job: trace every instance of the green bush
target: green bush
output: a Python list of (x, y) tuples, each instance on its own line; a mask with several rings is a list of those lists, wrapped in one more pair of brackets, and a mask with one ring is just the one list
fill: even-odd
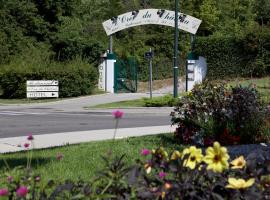
[(17, 66), (17, 67), (13, 65), (2, 68), (0, 74), (0, 83), (2, 90), (2, 97), (7, 98), (26, 98), (26, 80), (59, 80), (59, 97), (73, 97), (83, 95), (91, 94), (92, 90), (96, 87), (97, 79), (97, 70), (87, 63), (81, 60), (75, 60), (68, 63), (49, 63), (43, 65), (46, 65), (42, 67), (40, 66), (35, 67), (33, 66), (27, 66), (27, 64), (21, 64)]
[(155, 97), (151, 99), (149, 98), (143, 98), (144, 103), (145, 107), (157, 107), (172, 106), (176, 105), (176, 101), (177, 102), (175, 98), (174, 99), (172, 95), (164, 95), (166, 96), (159, 97)]
[(268, 29), (258, 32), (248, 33), (244, 36), (239, 37), (225, 36), (198, 37), (196, 41), (195, 50), (197, 54), (206, 57), (208, 66), (207, 78), (212, 79), (217, 79), (239, 77), (260, 77), (265, 76), (270, 73), (270, 32)]

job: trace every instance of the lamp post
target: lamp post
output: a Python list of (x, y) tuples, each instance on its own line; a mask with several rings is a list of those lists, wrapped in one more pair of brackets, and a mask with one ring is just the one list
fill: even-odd
[(178, 10), (179, 10), (178, 6), (179, 0), (175, 0), (175, 26), (174, 43), (174, 65), (173, 69), (174, 77), (174, 90), (173, 95), (175, 99), (178, 95), (178, 58), (177, 60), (178, 52), (178, 39), (179, 35), (178, 24)]

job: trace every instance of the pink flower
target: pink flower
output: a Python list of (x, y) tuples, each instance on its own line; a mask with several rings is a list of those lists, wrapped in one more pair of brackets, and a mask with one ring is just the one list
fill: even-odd
[(9, 176), (8, 175), (7, 180), (10, 184), (13, 180), (13, 177), (12, 176)]
[(0, 197), (3, 196), (8, 196), (8, 189), (4, 188), (0, 188)]
[(115, 110), (117, 111), (113, 111), (112, 113), (115, 119), (117, 119), (122, 118), (122, 117), (124, 113), (125, 112), (123, 112), (119, 110)]
[(28, 188), (24, 186), (20, 186), (16, 191), (17, 196), (20, 197), (25, 197), (26, 196), (28, 192)]
[(162, 180), (167, 174), (164, 172), (160, 172), (159, 175), (159, 176)]
[(63, 154), (59, 153), (57, 153), (56, 158), (57, 160), (61, 160), (63, 158)]
[(34, 138), (32, 134), (30, 133), (27, 138), (27, 140), (32, 141), (30, 140), (34, 140)]
[(24, 146), (25, 148), (29, 148), (30, 144), (29, 143), (25, 143)]
[(40, 176), (36, 176), (35, 179), (36, 182), (38, 182), (42, 179), (41, 178)]
[(141, 151), (141, 155), (146, 156), (150, 154), (152, 152), (148, 149), (142, 149)]

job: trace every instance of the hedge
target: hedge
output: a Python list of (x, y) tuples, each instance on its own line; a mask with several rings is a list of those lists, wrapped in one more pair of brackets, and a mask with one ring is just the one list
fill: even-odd
[(59, 80), (59, 97), (73, 97), (83, 95), (91, 94), (97, 83), (97, 70), (87, 63), (81, 61), (79, 62), (72, 62), (68, 64), (58, 63), (52, 63), (48, 66), (44, 66), (44, 68), (34, 68), (14, 67), (10, 67), (2, 68), (0, 72), (0, 84), (2, 91), (2, 98), (26, 98), (26, 80)]
[(266, 31), (255, 32), (249, 33), (244, 36), (239, 37), (227, 36), (221, 36), (199, 37), (197, 38), (195, 46), (195, 50), (197, 54), (206, 57), (208, 66), (207, 78), (212, 79), (232, 78), (237, 77), (260, 77), (264, 76), (269, 75), (270, 71), (270, 30), (264, 30)]

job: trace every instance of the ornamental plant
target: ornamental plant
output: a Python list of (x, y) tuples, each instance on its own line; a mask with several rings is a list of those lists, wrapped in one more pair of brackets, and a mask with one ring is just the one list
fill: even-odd
[(60, 182), (56, 180), (51, 180), (46, 183), (41, 183), (42, 177), (27, 168), (17, 168), (0, 175), (0, 199), (8, 199), (12, 200), (23, 199), (41, 199), (45, 200), (54, 199), (143, 199), (164, 199), (168, 200), (179, 199), (199, 199), (203, 200), (214, 199), (224, 200), (237, 199), (269, 199), (270, 191), (270, 170), (269, 163), (270, 159), (268, 154), (257, 154), (252, 153), (244, 159), (243, 155), (229, 162), (229, 152), (216, 141), (213, 146), (207, 148), (205, 152), (201, 149), (194, 146), (188, 147), (183, 150), (176, 150), (168, 153), (164, 148), (160, 147), (143, 154), (139, 153), (142, 157), (131, 165), (127, 165), (124, 160), (124, 155), (115, 157), (113, 156), (104, 157), (104, 168), (99, 171), (93, 179), (89, 180), (78, 179), (77, 181), (71, 180)]
[(136, 168), (137, 171), (132, 173), (136, 176), (135, 180), (136, 194), (137, 199), (200, 199), (204, 200), (209, 199), (268, 199), (270, 192), (270, 185), (265, 184), (264, 179), (270, 181), (270, 168), (265, 166), (269, 165), (269, 161), (265, 156), (263, 162), (259, 162), (250, 155), (246, 159), (242, 156), (236, 158), (230, 162), (229, 157), (229, 153), (226, 147), (222, 147), (218, 142), (214, 142), (214, 145), (206, 149), (205, 153), (200, 149), (193, 146), (186, 148), (182, 151), (175, 151), (168, 153), (165, 149), (161, 148), (152, 151), (152, 156), (149, 160), (143, 156), (144, 160), (139, 162), (142, 165)]
[(214, 141), (218, 141), (222, 144), (228, 145), (239, 144), (253, 143), (264, 140), (262, 136), (267, 123), (267, 108), (262, 104), (259, 96), (254, 86), (242, 87), (243, 86), (230, 87), (224, 83), (216, 84), (206, 82), (200, 85), (196, 85), (193, 90), (181, 98), (171, 114), (172, 118), (172, 124), (177, 125), (175, 136), (184, 144), (194, 144), (204, 146), (212, 145)]

